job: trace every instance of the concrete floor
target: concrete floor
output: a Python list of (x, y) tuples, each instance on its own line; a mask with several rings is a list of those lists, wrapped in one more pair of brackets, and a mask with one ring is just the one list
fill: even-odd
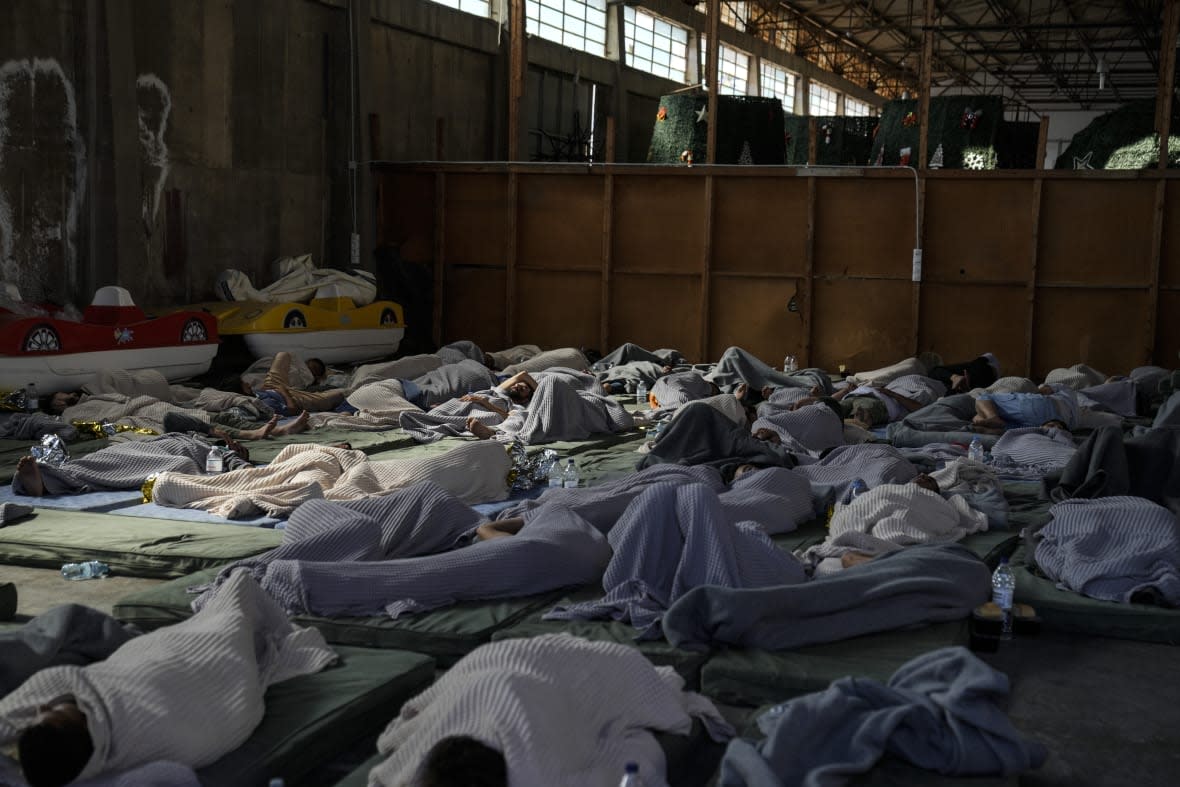
[(62, 578), (59, 570), (0, 565), (0, 582), (15, 582), (18, 592), (17, 617), (31, 617), (39, 614), (54, 606), (66, 603), (80, 603), (110, 614), (116, 601), (129, 594), (166, 581), (162, 580), (112, 576), (96, 580), (73, 581)]

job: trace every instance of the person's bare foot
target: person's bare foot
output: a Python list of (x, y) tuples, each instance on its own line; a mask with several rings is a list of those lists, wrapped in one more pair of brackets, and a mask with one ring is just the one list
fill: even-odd
[(740, 401), (744, 401), (748, 390), (747, 384), (743, 382), (737, 386), (734, 392), (734, 396)]
[(239, 439), (255, 440), (260, 439), (264, 439), (272, 433), (278, 424), (279, 418), (276, 414), (267, 423), (260, 427), (249, 430), (239, 430), (238, 435)]
[(308, 422), (310, 417), (308, 411), (304, 411), (293, 421), (284, 425), (277, 425), (277, 421), (271, 433), (275, 436), (282, 436), (301, 433), (307, 431), (309, 427)]
[(45, 493), (43, 480), (38, 466), (33, 456), (25, 456), (18, 461), (17, 470), (17, 475), (24, 489), (24, 494), (31, 496), (43, 496)]
[(466, 424), (466, 428), (477, 438), (481, 440), (490, 439), (493, 435), (493, 430), (488, 426), (472, 416), (467, 419)]

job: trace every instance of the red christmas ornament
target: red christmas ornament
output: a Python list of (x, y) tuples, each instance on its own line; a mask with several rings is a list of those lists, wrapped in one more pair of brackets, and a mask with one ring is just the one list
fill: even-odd
[(976, 130), (983, 112), (982, 110), (968, 108), (963, 111), (960, 122), (960, 127), (967, 130)]
[(903, 118), (902, 122), (904, 126), (908, 127), (912, 127), (918, 124), (918, 119), (916, 115), (913, 111), (909, 111)]
[(657, 113), (657, 121), (665, 121), (668, 113), (666, 107), (661, 106)]

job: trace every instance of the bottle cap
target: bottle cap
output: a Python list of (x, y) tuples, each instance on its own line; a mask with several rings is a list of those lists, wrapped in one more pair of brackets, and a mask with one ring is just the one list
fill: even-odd
[(637, 763), (633, 762), (627, 762), (624, 769), (625, 773), (631, 774), (638, 773), (639, 768)]

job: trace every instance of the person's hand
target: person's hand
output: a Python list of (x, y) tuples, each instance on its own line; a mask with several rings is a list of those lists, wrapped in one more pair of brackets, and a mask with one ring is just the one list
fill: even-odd
[(468, 394), (460, 397), (460, 401), (469, 402), (490, 410), (491, 408), (488, 399), (485, 397), (472, 394)]

